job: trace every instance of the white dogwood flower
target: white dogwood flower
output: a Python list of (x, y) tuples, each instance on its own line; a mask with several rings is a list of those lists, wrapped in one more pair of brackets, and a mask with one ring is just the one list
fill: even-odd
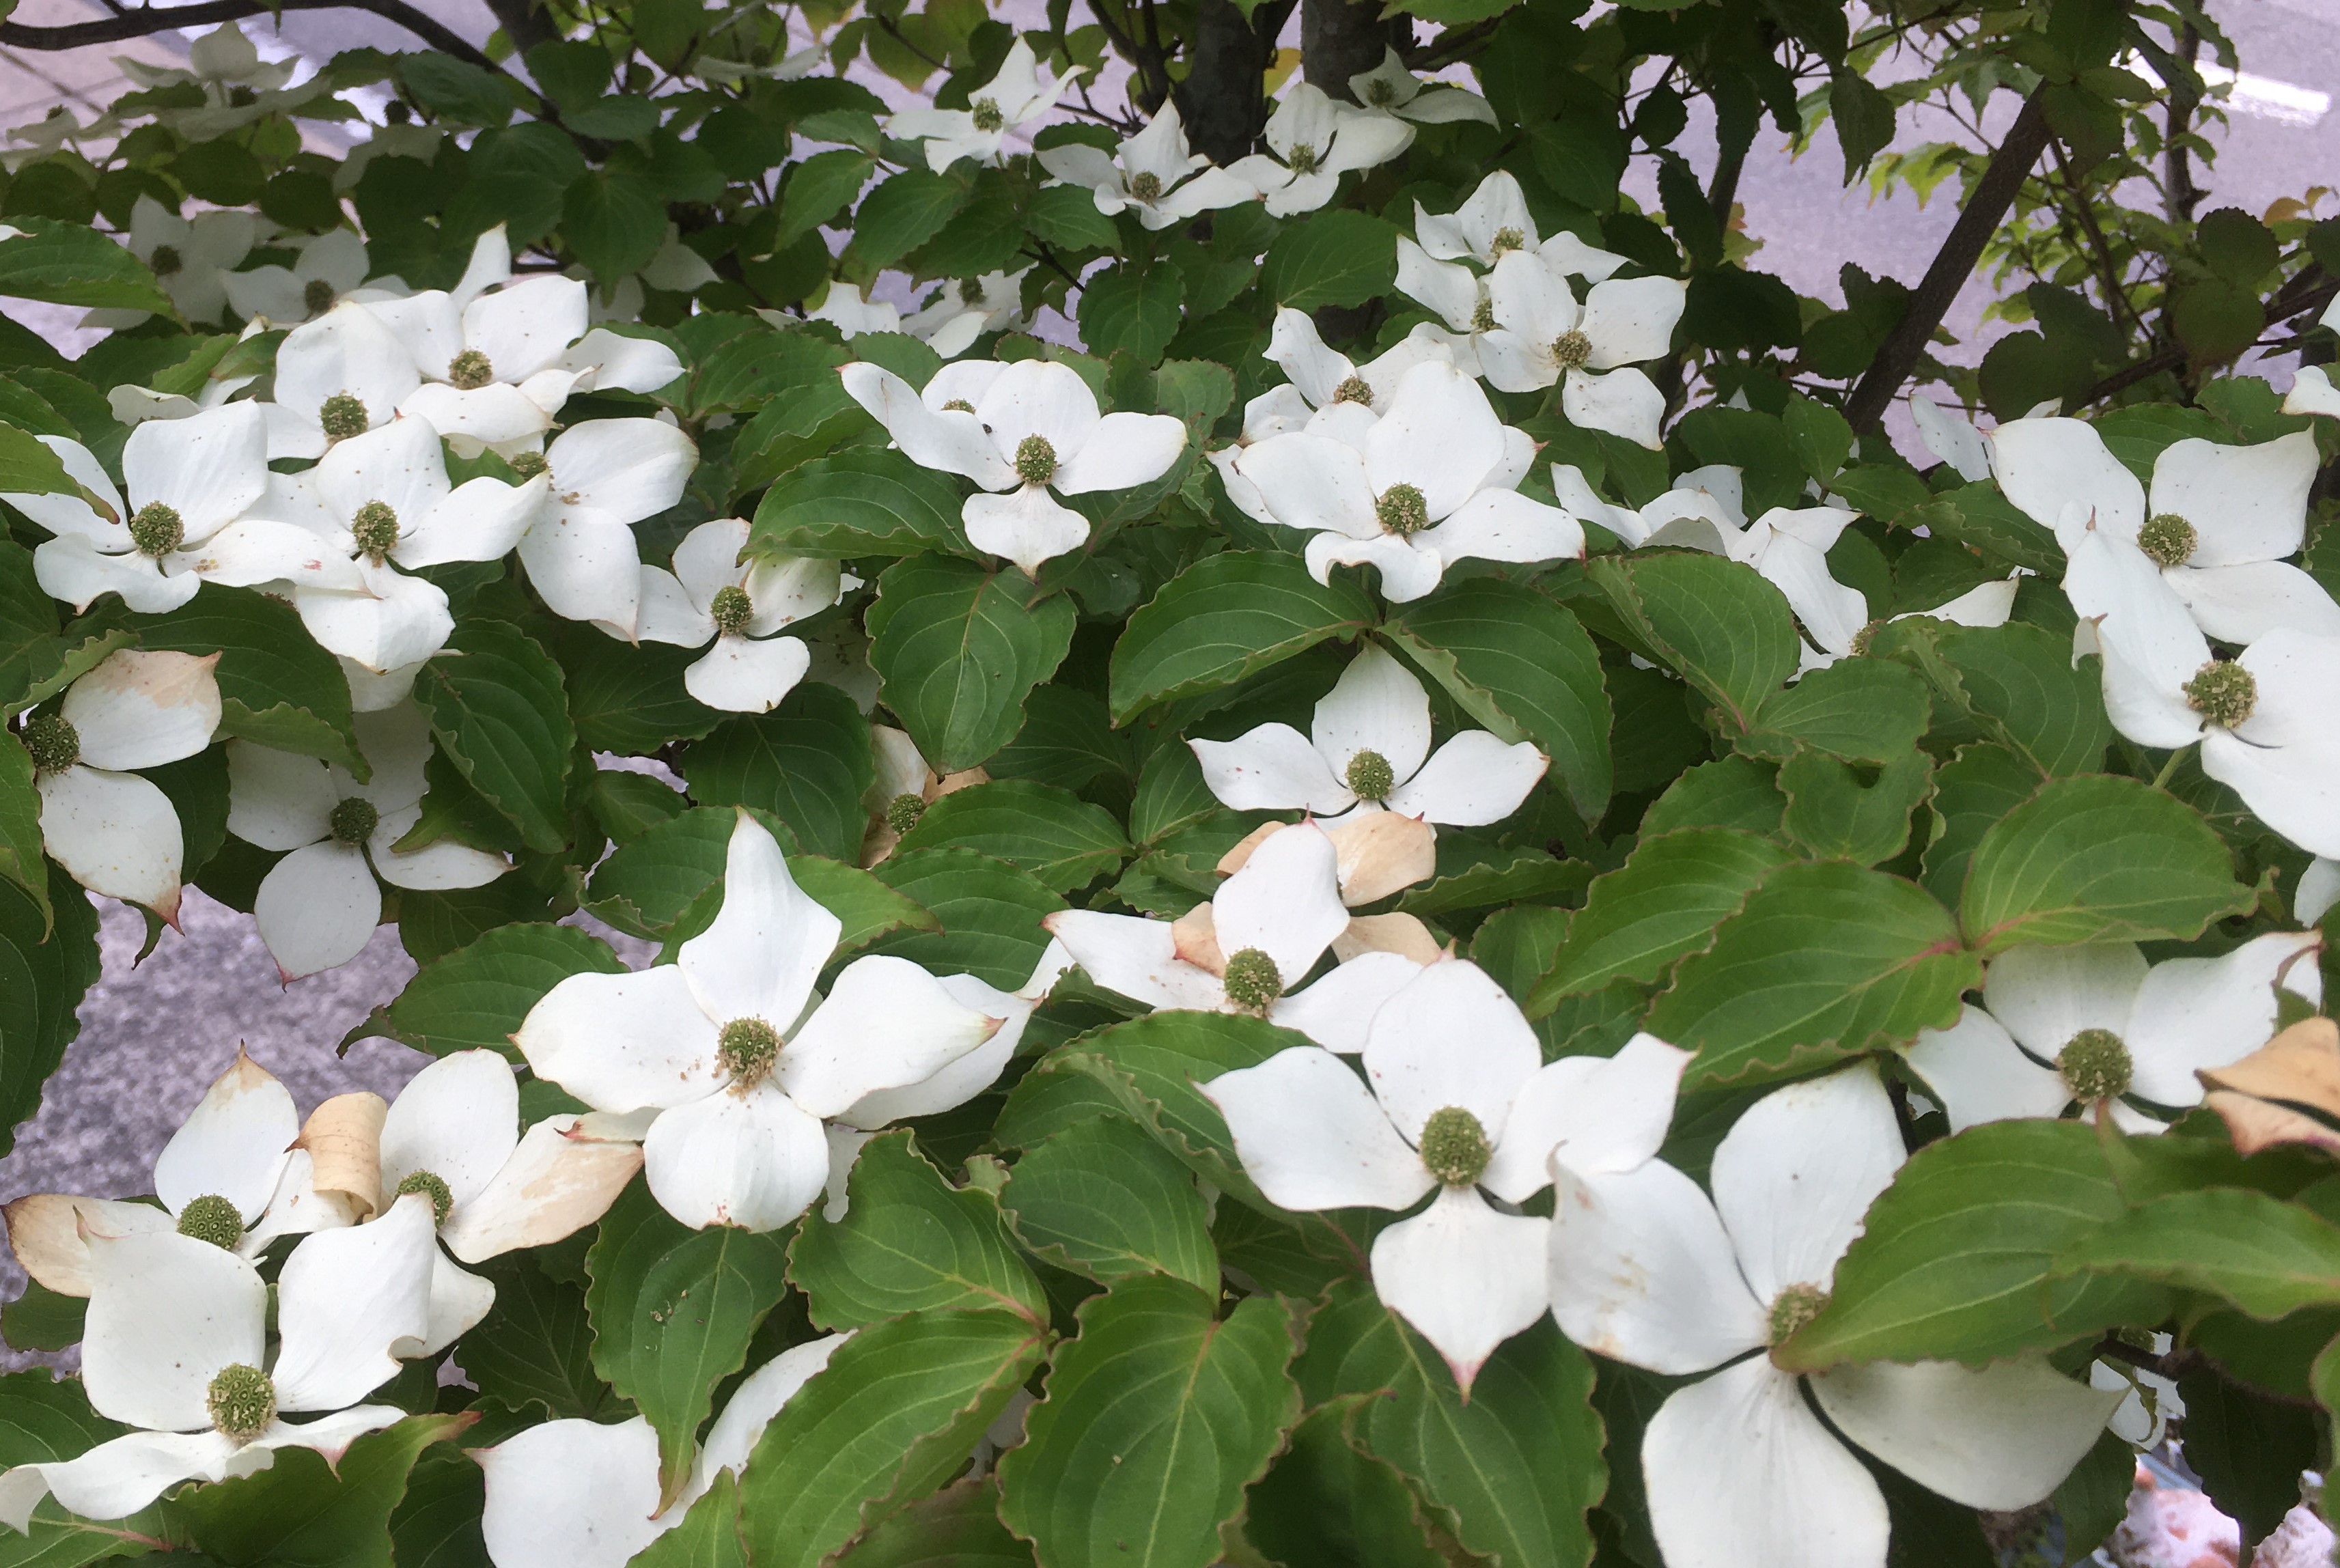
[(862, 799), (870, 821), (863, 841), (861, 865), (871, 868), (890, 856), (902, 835), (914, 827), (927, 807), (943, 796), (991, 780), (983, 767), (940, 775), (928, 764), (914, 740), (905, 731), (879, 722), (869, 726), (876, 769), (873, 781)]
[(1990, 436), (1994, 471), (2008, 501), (2054, 533), (2069, 557), (2090, 531), (2136, 547), (2157, 568), (2162, 581), (2208, 638), (2246, 647), (2271, 630), (2285, 628), (2320, 637), (2340, 636), (2340, 604), (2308, 573), (2285, 558), (2297, 554), (2304, 543), (2308, 494), (2320, 463), (2314, 439), (2304, 431), (2253, 446), (2226, 446), (2191, 437), (2173, 442), (2156, 458), (2149, 491), (2113, 455), (2092, 426), (2069, 417), (2016, 420), (1998, 427)]
[(669, 1213), (687, 1225), (773, 1229), (799, 1216), (827, 1185), (829, 1156), (822, 1125), (875, 1091), (918, 1083), (988, 1040), (1003, 1021), (959, 1003), (933, 975), (904, 958), (865, 955), (842, 968), (826, 999), (815, 1000), (813, 984), (837, 946), (841, 922), (797, 887), (773, 836), (743, 810), (729, 841), (721, 907), (709, 929), (681, 944), (678, 962), (634, 973), (576, 975), (562, 980), (529, 1012), (513, 1039), (534, 1070), (597, 1110), (654, 1113), (643, 1139), (649, 1188)]
[(1170, 470), (1187, 440), (1185, 423), (1170, 415), (1099, 412), (1095, 395), (1076, 371), (1047, 360), (961, 362), (944, 366), (921, 392), (890, 372), (868, 362), (849, 363), (841, 371), (846, 390), (887, 429), (902, 452), (922, 466), (967, 477), (982, 490), (964, 501), (962, 518), (969, 541), (979, 549), (1008, 559), (1030, 575), (1045, 561), (1086, 544), (1091, 531), (1087, 520), (1054, 498), (1148, 484)]
[[(268, 1356), (271, 1288), (251, 1262), (206, 1240), (166, 1231), (88, 1236), (89, 1303), (82, 1347), (82, 1381), (93, 1410), (134, 1429), (68, 1461), (18, 1465), (0, 1475), (0, 1519), (21, 1531), (46, 1494), (85, 1519), (125, 1518), (186, 1479), (214, 1481), (268, 1469), (280, 1447), (308, 1446), (333, 1460), (358, 1436), (391, 1424), (407, 1414), (397, 1406), (356, 1404), (400, 1371), (399, 1356), (416, 1355), (425, 1326), (432, 1246), (428, 1199), (404, 1199), (382, 1223), (313, 1233), (292, 1248), (274, 1290), (275, 1355)], [(300, 1424), (283, 1418), (294, 1413), (319, 1416)]]
[(225, 273), (221, 281), (228, 301), (239, 315), (288, 327), (321, 316), (364, 283), (370, 273), (370, 257), (363, 241), (351, 230), (334, 229), (304, 243), (292, 266), (273, 263)]
[(2129, 1103), (2134, 1099), (2174, 1110), (2200, 1104), (2205, 1093), (2196, 1072), (2226, 1067), (2263, 1046), (2277, 1030), (2279, 988), (2320, 1005), (2319, 933), (2265, 933), (2217, 958), (2173, 958), (2151, 966), (2133, 942), (2015, 948), (1990, 963), (1981, 1007), (1970, 1004), (1952, 1028), (1922, 1031), (1906, 1055), (1943, 1106), (1953, 1130), (2006, 1117), (2057, 1116), (2076, 1101), (2085, 1107), (2102, 1102), (2125, 1132), (2159, 1133), (2166, 1124)]
[(848, 580), (835, 559), (799, 557), (743, 559), (750, 525), (740, 519), (721, 519), (698, 525), (673, 550), (672, 571), (642, 565), (642, 593), (636, 638), (686, 647), (714, 646), (685, 670), (684, 687), (698, 700), (720, 711), (768, 713), (803, 679), (809, 666), (809, 650), (800, 639), (774, 634), (840, 601)]
[(1478, 346), (1479, 364), (1490, 383), (1506, 392), (1525, 392), (1561, 383), (1562, 412), (1578, 427), (1613, 433), (1653, 450), (1661, 445), (1659, 428), (1665, 398), (1637, 364), (1666, 354), (1686, 299), (1686, 284), (1670, 278), (1612, 279), (1593, 284), (1581, 304), (1561, 273), (1534, 253), (1512, 250), (1495, 263), (1487, 284), (1494, 329), (1484, 333)]
[(28, 1275), (56, 1294), (84, 1298), (91, 1290), (88, 1236), (172, 1232), (202, 1239), (252, 1259), (280, 1236), (352, 1223), (354, 1216), (315, 1192), (311, 1154), (295, 1146), (302, 1123), (289, 1090), (239, 1047), (233, 1063), (214, 1080), (154, 1161), (152, 1186), (161, 1206), (61, 1194), (35, 1194), (10, 1202), (3, 1212), (10, 1250)]
[(1061, 96), (1087, 69), (1077, 65), (1050, 83), (1040, 80), (1037, 60), (1028, 42), (1019, 34), (992, 80), (968, 91), (967, 110), (949, 110), (923, 106), (897, 112), (885, 122), (887, 134), (907, 140), (925, 140), (925, 154), (931, 171), (940, 174), (963, 157), (995, 164), (1002, 155), (1006, 136), (1052, 112)]
[(1262, 725), (1230, 741), (1189, 740), (1208, 787), (1222, 803), (1238, 809), (1303, 810), (1325, 817), (1383, 809), (1447, 826), (1487, 826), (1515, 812), (1550, 764), (1531, 741), (1507, 745), (1484, 730), (1461, 730), (1433, 753), (1430, 703), (1421, 681), (1379, 645), (1366, 644), (1346, 668), (1331, 692), (1315, 705), (1310, 736), (1283, 722)]
[(1379, 570), (1383, 597), (1397, 603), (1420, 598), (1435, 589), (1448, 566), (1464, 558), (1526, 563), (1581, 556), (1582, 528), (1568, 514), (1512, 490), (1525, 471), (1521, 452), (1497, 420), (1482, 388), (1452, 363), (1421, 362), (1404, 373), (1383, 416), (1363, 432), (1360, 445), (1307, 432), (1274, 437), (1244, 449), (1234, 465), (1277, 523), (1312, 532), (1304, 552), (1312, 574), (1323, 583), (1334, 565), (1373, 565)]
[(848, 1332), (794, 1345), (747, 1375), (733, 1390), (698, 1449), (689, 1478), (679, 1495), (662, 1508), (658, 1434), (641, 1415), (612, 1424), (570, 1417), (530, 1426), (499, 1444), (471, 1452), (485, 1475), (485, 1501), (481, 1524), (490, 1561), (498, 1568), (621, 1568), (677, 1524), (725, 1469), (739, 1474), (769, 1422), (848, 1339)]
[(1505, 255), (1517, 252), (1537, 254), (1563, 276), (1580, 276), (1596, 283), (1606, 280), (1626, 263), (1626, 257), (1591, 247), (1566, 230), (1548, 239), (1542, 237), (1515, 175), (1499, 169), (1486, 175), (1472, 194), (1451, 214), (1432, 214), (1414, 203), (1415, 239), (1423, 256), (1445, 263), (1469, 259), (1483, 268), (1493, 268)]
[(1261, 136), (1274, 154), (1250, 154), (1228, 166), (1227, 173), (1255, 189), (1272, 215), (1285, 217), (1319, 209), (1334, 198), (1342, 174), (1375, 167), (1402, 154), (1413, 140), (1414, 128), (1403, 120), (1342, 104), (1303, 80), (1291, 86), (1264, 125)]
[(260, 849), (285, 852), (260, 882), (253, 905), (254, 921), (285, 982), (336, 967), (357, 956), (382, 918), (382, 897), (375, 877), (401, 888), (441, 889), (482, 887), (510, 869), (504, 858), (443, 838), (409, 852), (393, 847), (419, 820), (432, 740), (421, 709), (410, 703), (355, 716), (355, 734), (372, 775), (362, 784), (337, 765), (237, 739), (226, 746), (230, 789), (227, 830)]
[(928, 304), (901, 321), (899, 329), (927, 342), (940, 356), (948, 360), (967, 352), (979, 336), (989, 332), (1014, 330), (1027, 322), (1022, 304), (1022, 282), (1032, 269), (1028, 266), (1013, 273), (996, 272), (946, 283)]
[(454, 291), (426, 291), (401, 299), (378, 301), (365, 306), (389, 324), (415, 365), (421, 381), (400, 403), (402, 412), (421, 416), (450, 437), (501, 450), (541, 437), (579, 376), (561, 365), (563, 356), (589, 328), (587, 285), (580, 280), (548, 273), (511, 280), (510, 250), (500, 227), (481, 237), (465, 277)]
[(320, 316), (293, 328), (278, 346), (268, 432), (269, 458), (320, 458), (332, 442), (388, 422), (421, 384), (421, 374), (397, 332), (366, 304), (346, 299)]
[(1550, 1185), (1553, 1154), (1596, 1172), (1633, 1171), (1653, 1157), (1664, 1137), (1687, 1053), (1641, 1034), (1612, 1059), (1577, 1056), (1543, 1065), (1533, 1029), (1509, 997), (1476, 966), (1459, 959), (1425, 968), (1380, 1004), (1365, 1027), (1361, 1074), (1324, 1048), (1295, 1047), (1201, 1086), (1225, 1117), (1246, 1175), (1279, 1206), (1299, 1212), (1361, 1206), (1407, 1211), (1435, 1191), (1429, 1207), (1380, 1232), (1372, 1246), (1371, 1269), (1377, 1295), (1441, 1351), (1463, 1394), (1499, 1344), (1532, 1325), (1548, 1307), (1542, 1250), (1548, 1222), (1491, 1205), (1484, 1194), (1514, 1206)]
[[(2121, 1396), (2065, 1377), (2035, 1355), (1974, 1369), (1944, 1361), (1844, 1366), (1804, 1378), (1779, 1367), (1768, 1355), (1825, 1306), (1838, 1262), (1905, 1156), (1892, 1107), (1872, 1067), (1864, 1064), (1771, 1093), (1741, 1116), (1713, 1155), (1710, 1200), (1689, 1176), (1661, 1160), (1623, 1171), (1588, 1171), (1557, 1154), (1549, 1275), (1553, 1315), (1568, 1337), (1594, 1353), (1677, 1378), (1721, 1369), (1670, 1394), (1646, 1428), (1641, 1452), (1651, 1525), (1669, 1568), (1884, 1568), (1889, 1531), (1885, 1497), (1846, 1439), (1924, 1486), (1968, 1507), (2008, 1511), (2044, 1500), (2092, 1446)], [(1834, 1425), (1833, 1433), (1806, 1407), (1807, 1389)]]
[(192, 84), (202, 87), (214, 103), (225, 103), (233, 87), (265, 90), (283, 87), (298, 65), (297, 58), (263, 62), (254, 43), (233, 20), (194, 38), (188, 46), (188, 69), (161, 66), (130, 56), (115, 56), (114, 62), (141, 89)]
[(1909, 396), (1909, 411), (1923, 446), (1965, 481), (1973, 483), (1991, 477), (1991, 442), (1960, 412), (1945, 411), (1929, 397), (1915, 392)]
[[(229, 303), (224, 275), (246, 258), (258, 238), (258, 221), (253, 213), (233, 209), (202, 213), (190, 221), (142, 193), (134, 203), (126, 242), (132, 253), (146, 263), (180, 312), (197, 327), (218, 325)], [(96, 324), (126, 325), (146, 319), (146, 313), (135, 311), (106, 312)], [(134, 318), (126, 322), (114, 321), (115, 315)]]
[(698, 461), (697, 447), (678, 426), (652, 417), (592, 421), (569, 427), (540, 457), (523, 452), (512, 463), (521, 473), (548, 472), (550, 485), (541, 511), (519, 542), (519, 557), (539, 595), (555, 613), (572, 620), (603, 622), (632, 634), (640, 610), (641, 573), (632, 525), (671, 508), (679, 501)]
[(214, 670), (220, 656), (122, 650), (74, 681), (55, 710), (32, 715), (19, 736), (34, 769), (45, 849), (74, 880), (93, 892), (140, 905), (176, 927), (184, 840), (176, 810), (161, 789), (134, 771), (191, 758), (207, 749), (223, 713)]
[(1134, 209), (1145, 228), (1158, 231), (1206, 212), (1237, 205), (1259, 195), (1250, 184), (1235, 174), (1212, 166), (1206, 156), (1191, 152), (1176, 104), (1166, 103), (1146, 126), (1110, 153), (1084, 143), (1069, 143), (1040, 150), (1036, 156), (1056, 183), (1090, 188), (1097, 212), (1109, 217)]
[[(806, 310), (806, 319), (825, 322), (837, 328), (840, 336), (848, 340), (865, 333), (889, 333), (903, 330), (899, 310), (890, 302), (868, 299), (862, 288), (832, 279), (818, 303)], [(779, 326), (786, 319), (778, 313), (765, 313), (766, 319)]]
[(1483, 97), (1462, 88), (1423, 81), (1407, 70), (1394, 48), (1389, 48), (1381, 65), (1349, 77), (1348, 85), (1356, 101), (1367, 109), (1424, 124), (1442, 124), (1470, 120), (1495, 126), (1498, 123), (1492, 108)]

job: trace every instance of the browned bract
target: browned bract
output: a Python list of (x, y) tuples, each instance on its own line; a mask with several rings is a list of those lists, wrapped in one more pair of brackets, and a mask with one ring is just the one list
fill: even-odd
[(293, 1147), (309, 1151), (312, 1165), (312, 1185), (320, 1196), (340, 1205), (351, 1224), (364, 1221), (382, 1206), (380, 1174), (380, 1143), (388, 1107), (380, 1095), (361, 1091), (334, 1097), (319, 1105), (307, 1120)]
[[(1393, 811), (1364, 813), (1324, 829), (1336, 849), (1341, 899), (1352, 907), (1373, 903), (1432, 877), (1435, 871), (1435, 829), (1422, 819)], [(1263, 825), (1225, 853), (1215, 868), (1223, 875), (1233, 875), (1266, 838), (1290, 825), (1273, 822)]]
[(2340, 1131), (2305, 1112), (2310, 1109), (2340, 1122), (2340, 1024), (2321, 1017), (2304, 1019), (2284, 1030), (2261, 1049), (2226, 1067), (2196, 1073), (2209, 1093), (2206, 1103), (2225, 1119), (2236, 1151), (2247, 1156), (2280, 1144), (2303, 1143), (2340, 1154)]

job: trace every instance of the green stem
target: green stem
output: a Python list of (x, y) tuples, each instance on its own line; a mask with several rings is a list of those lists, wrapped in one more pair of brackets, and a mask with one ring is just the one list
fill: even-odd
[(2153, 780), (2154, 787), (2157, 789), (2165, 788), (2176, 769), (2187, 749), (2181, 748), (2173, 751)]

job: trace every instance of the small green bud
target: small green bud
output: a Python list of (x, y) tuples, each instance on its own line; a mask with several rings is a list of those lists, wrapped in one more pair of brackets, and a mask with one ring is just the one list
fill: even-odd
[(1334, 404), (1353, 402), (1370, 407), (1373, 400), (1372, 387), (1363, 377), (1353, 375), (1340, 382), (1334, 390), (1333, 400)]
[(971, 117), (977, 129), (987, 134), (997, 133), (1004, 129), (1006, 122), (1003, 110), (996, 100), (987, 97), (975, 100), (970, 106)]
[(362, 402), (349, 392), (339, 392), (325, 398), (320, 407), (320, 423), (324, 432), (330, 439), (337, 441), (364, 433), (371, 426), (370, 416)]
[(322, 278), (309, 280), (303, 289), (303, 305), (310, 315), (320, 315), (330, 310), (335, 303), (335, 292), (331, 283)]
[(884, 811), (884, 819), (887, 828), (897, 835), (907, 833), (922, 817), (927, 809), (927, 802), (918, 794), (906, 792), (897, 795), (888, 801)]
[(377, 807), (360, 797), (348, 797), (337, 803), (329, 815), (329, 832), (335, 841), (352, 847), (362, 846), (368, 842), (379, 826), (380, 815)]
[(352, 537), (358, 550), (377, 565), (383, 562), (398, 542), (400, 532), (398, 517), (394, 510), (385, 502), (377, 500), (367, 501), (355, 510), (351, 525)]
[(2198, 542), (2197, 531), (2186, 519), (2177, 513), (2157, 513), (2147, 520), (2139, 531), (2138, 544), (2143, 552), (2157, 565), (2166, 568), (2180, 565), (2191, 557)]
[(129, 521), (128, 528), (134, 545), (139, 553), (158, 560), (179, 548), (184, 538), (183, 521), (180, 513), (167, 503), (154, 501), (139, 509)]
[(2212, 723), (2232, 729), (2249, 719), (2256, 708), (2256, 682), (2250, 671), (2236, 662), (2214, 660), (2204, 665), (2184, 688), (2188, 705)]
[(1464, 1188), (1477, 1183), (1492, 1158), (1492, 1147), (1481, 1121), (1472, 1112), (1459, 1107), (1445, 1107), (1433, 1112), (1426, 1120), (1418, 1145), (1418, 1152), (1426, 1169), (1443, 1185)]
[(1258, 948), (1242, 948), (1227, 958), (1222, 980), (1226, 997), (1236, 1006), (1255, 1013), (1264, 1013), (1284, 994), (1284, 981), (1273, 957)]
[(1829, 1304), (1830, 1294), (1818, 1285), (1798, 1283), (1783, 1288), (1770, 1305), (1767, 1326), (1767, 1346), (1775, 1349), (1819, 1315)]
[(519, 477), (525, 481), (549, 471), (549, 461), (542, 452), (522, 452), (513, 455), (507, 460), (509, 465)]
[(176, 273), (183, 269), (183, 263), (180, 252), (174, 247), (165, 243), (155, 247), (149, 260), (149, 267), (157, 277), (166, 277)]
[(266, 1430), (277, 1414), (276, 1394), (271, 1377), (255, 1366), (235, 1363), (221, 1369), (209, 1383), (206, 1394), (206, 1408), (215, 1430), (237, 1444), (248, 1443)]
[(1498, 230), (1490, 243), (1490, 252), (1492, 256), (1499, 258), (1509, 252), (1522, 250), (1525, 245), (1525, 236), (1522, 231), (1517, 227), (1506, 226)]
[(219, 1195), (204, 1195), (191, 1200), (177, 1216), (176, 1228), (179, 1235), (209, 1243), (224, 1250), (233, 1250), (244, 1235), (244, 1222), (239, 1211), (230, 1200)]
[(1592, 350), (1591, 342), (1581, 331), (1571, 330), (1554, 342), (1552, 353), (1556, 364), (1564, 371), (1582, 368), (1590, 359)]
[(1288, 157), (1288, 164), (1294, 174), (1303, 176), (1313, 174), (1318, 171), (1321, 154), (1311, 145), (1304, 144), (1294, 147)]
[(27, 720), (21, 737), (36, 771), (45, 773), (60, 772), (74, 765), (79, 759), (80, 743), (76, 728), (57, 712), (38, 713)]
[(744, 1088), (761, 1081), (773, 1069), (783, 1042), (774, 1027), (759, 1017), (744, 1017), (727, 1022), (719, 1032), (716, 1054), (734, 1083)]
[(1409, 483), (1393, 484), (1376, 501), (1376, 518), (1386, 531), (1403, 538), (1413, 535), (1428, 526), (1426, 499), (1418, 488)]
[(448, 372), (448, 382), (460, 390), (476, 390), (487, 386), (495, 379), (491, 361), (483, 352), (474, 349), (465, 349), (451, 360)]
[(717, 590), (710, 600), (709, 614), (719, 634), (739, 635), (747, 630), (754, 615), (754, 608), (750, 595), (739, 585), (728, 585)]
[(1051, 480), (1058, 465), (1058, 460), (1052, 444), (1046, 438), (1036, 434), (1024, 437), (1017, 446), (1013, 466), (1019, 477), (1027, 484), (1045, 485)]
[(432, 1206), (435, 1224), (444, 1224), (451, 1211), (452, 1205), (451, 1192), (447, 1183), (435, 1173), (425, 1170), (411, 1173), (398, 1183), (395, 1196), (421, 1193), (428, 1196)]
[(1359, 799), (1377, 803), (1386, 799), (1395, 784), (1393, 767), (1384, 756), (1372, 749), (1361, 749), (1353, 756), (1346, 769), (1345, 780), (1350, 789)]
[(2118, 1097), (2128, 1090), (2133, 1077), (2133, 1057), (2121, 1037), (2103, 1027), (2080, 1030), (2066, 1045), (2057, 1058), (2057, 1067), (2076, 1098), (2085, 1104)]

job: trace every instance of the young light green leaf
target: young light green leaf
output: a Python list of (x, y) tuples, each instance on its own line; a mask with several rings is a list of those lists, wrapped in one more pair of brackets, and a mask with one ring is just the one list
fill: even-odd
[(1083, 1120), (1028, 1149), (1015, 1166), (1002, 1200), (1018, 1238), (1043, 1259), (1108, 1283), (1130, 1275), (1155, 1271), (1212, 1291), (1218, 1285), (1220, 1266), (1209, 1235), (1209, 1210), (1190, 1173), (1154, 1138), (1127, 1120), (1108, 1116)]

